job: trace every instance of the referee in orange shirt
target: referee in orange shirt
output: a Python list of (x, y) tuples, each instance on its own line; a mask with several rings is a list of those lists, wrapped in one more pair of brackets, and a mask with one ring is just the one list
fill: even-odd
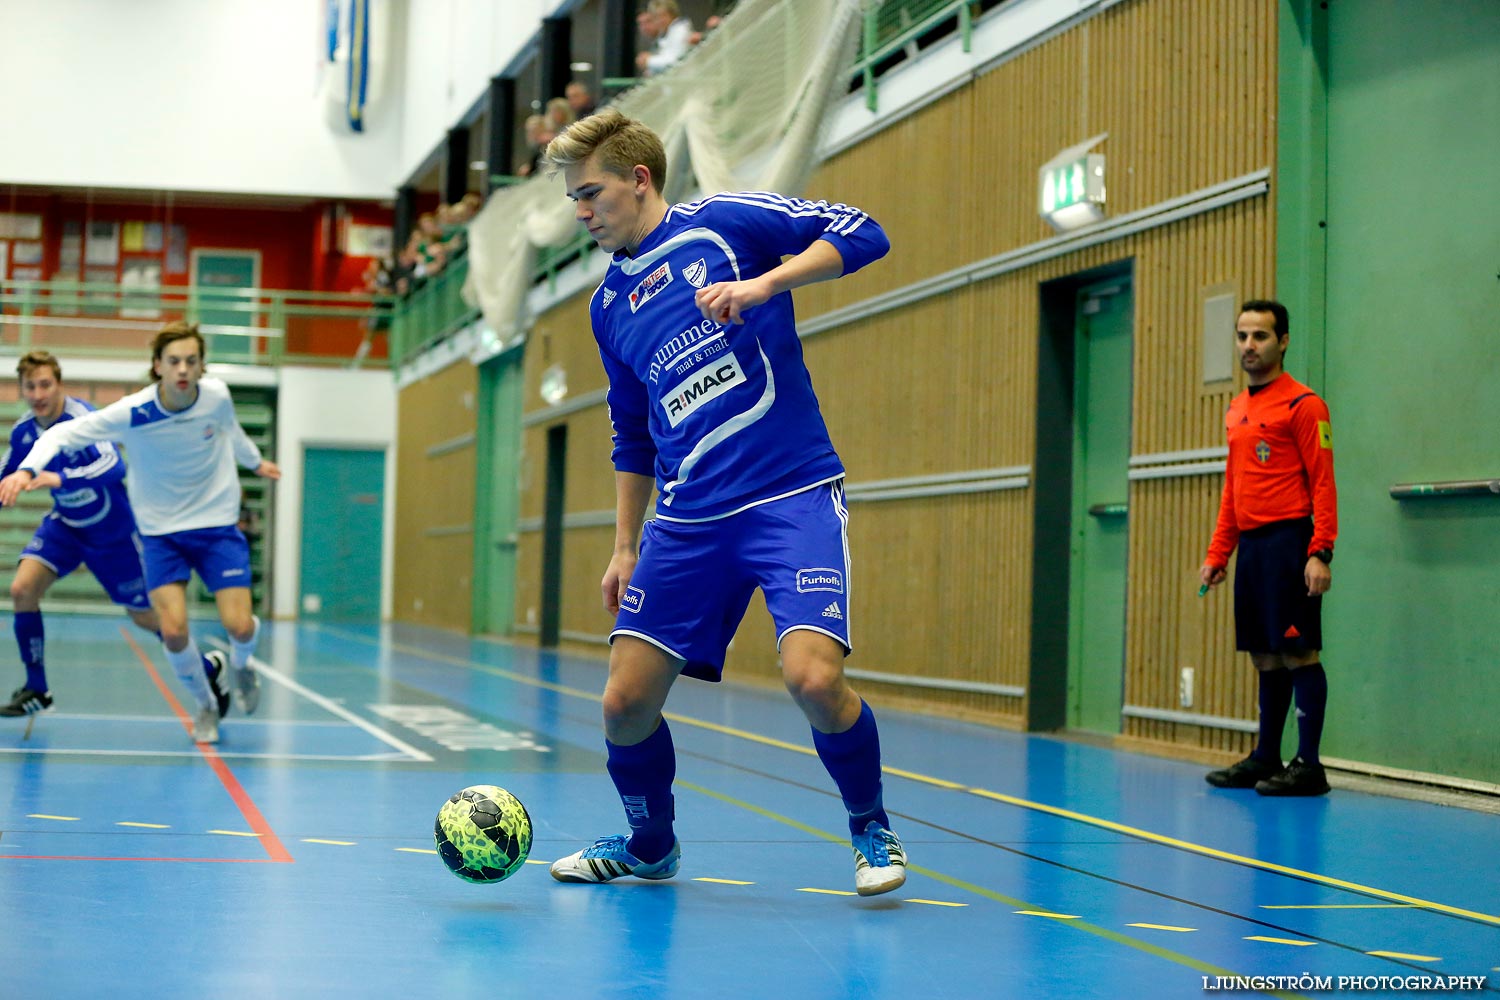
[[(1257, 747), (1246, 759), (1205, 776), (1210, 785), (1225, 788), (1253, 788), (1264, 796), (1306, 796), (1324, 794), (1330, 789), (1318, 754), (1327, 698), (1327, 679), (1321, 663), (1321, 598), (1331, 585), (1330, 565), (1337, 532), (1337, 507), (1329, 410), (1321, 398), (1282, 369), (1289, 338), (1288, 311), (1279, 301), (1255, 300), (1244, 302), (1236, 323), (1236, 345), (1250, 385), (1232, 401), (1225, 417), (1229, 450), (1224, 488), (1216, 528), (1199, 575), (1206, 588), (1224, 581), (1229, 557), (1239, 547), (1235, 589), (1236, 648), (1248, 652), (1258, 673), (1260, 718)], [(1283, 728), (1295, 693), (1299, 747), (1292, 761), (1283, 767), (1280, 750)]]

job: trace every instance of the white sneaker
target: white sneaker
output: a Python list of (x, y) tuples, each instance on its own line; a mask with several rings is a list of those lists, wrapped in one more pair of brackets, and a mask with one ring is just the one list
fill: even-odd
[(217, 705), (211, 704), (199, 709), (194, 718), (193, 727), (193, 739), (195, 743), (215, 744), (219, 742), (219, 717)]
[(877, 820), (871, 820), (864, 831), (852, 838), (856, 871), (856, 888), (859, 895), (866, 896), (881, 894), (899, 888), (906, 879), (906, 856), (901, 842), (895, 833), (881, 826)]
[(600, 883), (627, 875), (650, 880), (662, 880), (671, 878), (677, 874), (681, 855), (680, 841), (674, 840), (671, 850), (666, 857), (655, 863), (644, 863), (630, 854), (626, 847), (627, 838), (621, 835), (601, 838), (588, 848), (553, 862), (549, 869), (552, 877), (560, 882), (583, 883)]

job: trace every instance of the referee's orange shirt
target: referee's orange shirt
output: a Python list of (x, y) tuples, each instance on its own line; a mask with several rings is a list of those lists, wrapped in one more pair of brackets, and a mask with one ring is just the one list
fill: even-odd
[(1234, 398), (1225, 416), (1229, 450), (1224, 488), (1215, 530), (1205, 562), (1216, 567), (1226, 566), (1242, 532), (1274, 522), (1312, 516), (1315, 529), (1307, 553), (1333, 548), (1337, 533), (1337, 507), (1330, 418), (1326, 404), (1311, 389), (1284, 373), (1253, 394), (1247, 389)]

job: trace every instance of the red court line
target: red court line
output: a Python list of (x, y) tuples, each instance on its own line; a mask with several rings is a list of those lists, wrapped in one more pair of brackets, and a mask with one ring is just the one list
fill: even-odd
[[(294, 860), (215, 748), (207, 744), (198, 743), (194, 745), (215, 773), (268, 853), (271, 861), (289, 863)], [(134, 651), (153, 682), (188, 734), (192, 733), (191, 718), (129, 631), (122, 626), (120, 632)]]

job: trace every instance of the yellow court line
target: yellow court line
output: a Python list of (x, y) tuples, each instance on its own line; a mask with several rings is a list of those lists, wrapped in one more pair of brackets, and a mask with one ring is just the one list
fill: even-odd
[(546, 865), (550, 866), (551, 862), (544, 860), (527, 859), (524, 864), (541, 865)]
[(968, 906), (970, 904), (947, 901), (942, 901), (919, 898), (903, 898), (903, 902), (910, 903), (959, 908)]
[(726, 879), (707, 877), (698, 877), (693, 879), (695, 881), (718, 884), (735, 885), (752, 885), (756, 883), (748, 881)]
[(1409, 896), (1337, 878), (1260, 860), (1143, 830), (1100, 818), (979, 788), (968, 788), (970, 794), (1081, 822), (1141, 839), (1264, 870), (1306, 879), (1322, 884), (1446, 913), (1500, 925), (1500, 917)]
[(1255, 935), (1256, 936), (1246, 936), (1244, 940), (1281, 944), (1302, 947), (1315, 945), (1317, 942), (1305, 940), (1289, 939)]
[(170, 829), (170, 825), (128, 821), (119, 821), (114, 825), (129, 827), (155, 829)]
[(1186, 927), (1148, 923), (1131, 923), (1126, 926), (1165, 931), (1185, 933), (1196, 932), (1197, 928)]
[(212, 834), (252, 838), (258, 838), (262, 834), (255, 832), (226, 830), (220, 829), (211, 829), (206, 832)]
[(303, 842), (339, 846), (355, 846), (357, 842), (312, 838), (303, 838)]
[(399, 852), (416, 853), (436, 855), (438, 852), (433, 849), (422, 849), (402, 847), (393, 849)]
[(1072, 915), (1046, 911), (1023, 909), (1014, 911), (1018, 915), (1034, 916), (1062, 920), (1078, 920), (1082, 918), (1078, 915)]
[[(1420, 907), (1500, 925), (1500, 916), (1455, 907), (1235, 854), (1069, 810), (918, 773), (885, 766), (882, 772), (940, 788), (945, 788), (1068, 819), (1199, 854)], [(388, 643), (387, 648), (504, 677), (523, 684), (598, 702), (603, 695), (545, 681), (513, 671), (396, 643)], [(663, 715), (672, 721), (809, 756), (817, 755), (814, 749), (665, 711)], [(378, 640), (332, 629), (328, 630), (371, 645), (381, 646)], [(912, 869), (956, 885), (968, 885), (931, 871)], [(1183, 956), (1194, 967), (1217, 974), (1222, 972)], [(807, 831), (811, 829), (782, 816), (777, 820)], [(848, 838), (836, 837), (818, 831), (818, 835), (844, 844)], [(764, 812), (746, 803), (736, 803), (743, 808)], [(1119, 936), (1136, 947), (1135, 938)]]
[(27, 814), (27, 818), (60, 821), (79, 821), (80, 817), (43, 814)]
[(1380, 950), (1366, 952), (1371, 956), (1421, 962), (1434, 962), (1442, 960), (1440, 956), (1428, 956)]
[[(1053, 913), (1029, 903), (924, 867), (909, 865), (908, 870), (913, 873), (962, 891), (1024, 911), (1062, 919), (1064, 925), (1164, 960), (1193, 969), (1205, 975), (1232, 976), (1234, 972), (1112, 929), (1093, 924), (1076, 917)], [(829, 842), (847, 846), (847, 835), (831, 833), (717, 791), (678, 779), (677, 785)], [(812, 888), (803, 888), (796, 891), (835, 895), (854, 896), (854, 892)], [(1269, 995), (1292, 998), (1302, 996), (1295, 993), (1275, 991)]]

